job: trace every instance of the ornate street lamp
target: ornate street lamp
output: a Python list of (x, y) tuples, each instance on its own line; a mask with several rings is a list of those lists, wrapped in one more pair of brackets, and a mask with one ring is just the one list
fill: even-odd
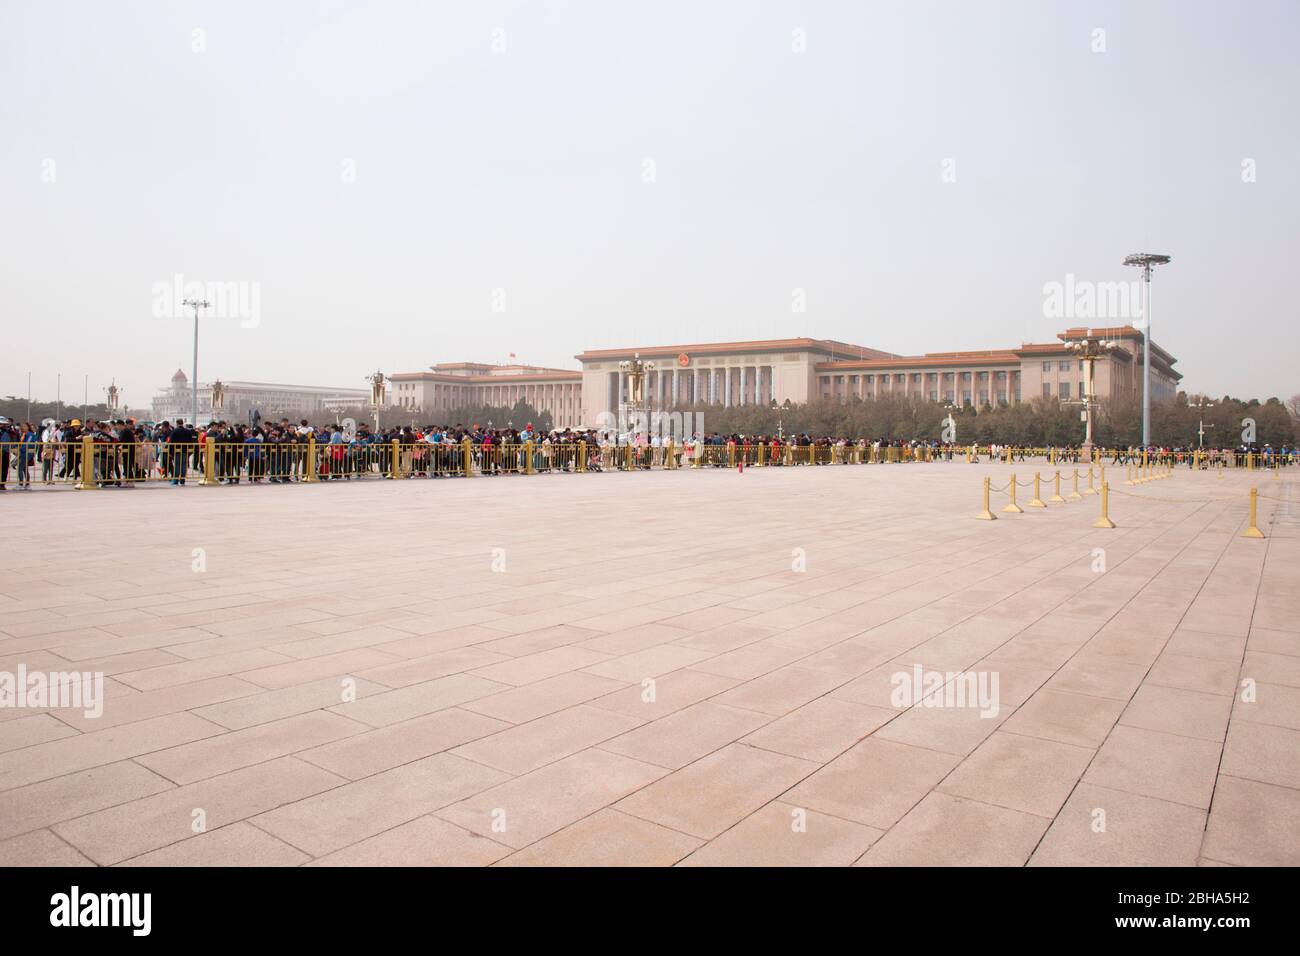
[(1095, 390), (1095, 364), (1098, 359), (1113, 353), (1120, 347), (1117, 340), (1092, 337), (1092, 330), (1088, 330), (1087, 336), (1079, 339), (1068, 340), (1065, 344), (1079, 359), (1086, 363), (1086, 371), (1084, 393), (1081, 397), (1081, 402), (1084, 407), (1083, 417), (1086, 423), (1085, 440), (1081, 449), (1083, 459), (1091, 463), (1093, 455), (1093, 409), (1097, 406)]
[(220, 416), (224, 409), (224, 397), (226, 389), (226, 385), (218, 379), (212, 382), (210, 388), (211, 396), (210, 400), (211, 410), (210, 418), (214, 421), (219, 420)]
[[(656, 367), (654, 361), (642, 361), (638, 353), (634, 353), (634, 359), (619, 361), (620, 372), (627, 377), (627, 401), (621, 402), (622, 416), (622, 427), (628, 436), (628, 444), (632, 445), (631, 425), (639, 419), (639, 413), (646, 410), (645, 391), (646, 378)], [(618, 441), (616, 436), (616, 452), (618, 447)]]
[(377, 435), (380, 430), (380, 410), (383, 405), (386, 394), (386, 379), (383, 372), (378, 370), (366, 378), (371, 383), (371, 404), (375, 420), (375, 431)]

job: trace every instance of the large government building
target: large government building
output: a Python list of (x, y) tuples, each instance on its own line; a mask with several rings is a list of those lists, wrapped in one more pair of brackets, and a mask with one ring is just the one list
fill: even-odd
[[(1057, 342), (1000, 350), (936, 353), (906, 357), (837, 341), (808, 338), (588, 351), (575, 356), (582, 366), (582, 399), (587, 422), (602, 412), (615, 412), (627, 396), (627, 378), (619, 364), (636, 356), (655, 363), (647, 388), (651, 408), (666, 409), (689, 406), (800, 403), (816, 398), (873, 400), (886, 396), (915, 396), (925, 400), (978, 407), (1027, 401), (1039, 395), (1077, 401), (1086, 393), (1084, 364), (1066, 342), (1089, 335), (1115, 340), (1118, 347), (1096, 362), (1094, 390), (1099, 402), (1142, 394), (1142, 333), (1126, 326), (1094, 329), (1075, 328), (1059, 333)], [(1176, 359), (1152, 342), (1152, 399), (1174, 396), (1182, 375), (1173, 369)]]
[(393, 374), (390, 378), (392, 403), (397, 406), (421, 411), (437, 422), (439, 412), (475, 406), (513, 406), (521, 400), (539, 411), (549, 412), (556, 427), (577, 427), (584, 423), (582, 399), (583, 376), (581, 372), (518, 364), (498, 365), (462, 362), (435, 364), (426, 371)]
[[(620, 363), (636, 358), (655, 363), (648, 375), (646, 393), (651, 410), (684, 409), (699, 406), (802, 403), (817, 399), (868, 400), (897, 395), (976, 408), (1028, 401), (1039, 396), (1078, 402), (1086, 391), (1085, 367), (1067, 343), (1088, 335), (1114, 340), (1117, 347), (1096, 362), (1095, 392), (1099, 401), (1141, 397), (1143, 346), (1141, 331), (1124, 326), (1098, 329), (1072, 328), (1058, 334), (1057, 341), (997, 350), (934, 353), (906, 356), (833, 340), (801, 338), (722, 343), (659, 345), (585, 351), (575, 356), (580, 369), (558, 369), (524, 364), (440, 363), (421, 371), (392, 374), (389, 378), (388, 405), (410, 410), (412, 418), (438, 423), (443, 413), (475, 406), (512, 406), (521, 401), (550, 416), (556, 427), (596, 426), (609, 422), (628, 398), (628, 378)], [(226, 383), (223, 416), (239, 421), (256, 408), (264, 419), (313, 417), (370, 404), (369, 390), (234, 382)], [(183, 370), (153, 401), (155, 418), (190, 417), (191, 389)], [(1152, 342), (1152, 398), (1157, 400), (1175, 395), (1181, 376), (1171, 355)], [(209, 420), (211, 385), (199, 386), (199, 421)]]

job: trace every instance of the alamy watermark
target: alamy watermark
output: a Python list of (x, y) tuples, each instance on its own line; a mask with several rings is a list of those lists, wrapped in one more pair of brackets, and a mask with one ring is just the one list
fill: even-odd
[(1064, 282), (1050, 281), (1043, 285), (1044, 317), (1051, 319), (1109, 319), (1129, 321), (1142, 318), (1140, 282), (1136, 281), (1094, 281), (1077, 279), (1073, 273), (1066, 275)]
[(924, 708), (974, 708), (979, 710), (981, 718), (994, 718), (1000, 710), (999, 693), (1000, 674), (996, 671), (927, 671), (919, 664), (915, 664), (911, 671), (898, 671), (891, 675), (891, 705), (899, 709), (917, 706)]
[(596, 415), (596, 429), (599, 439), (612, 442), (617, 441), (623, 436), (634, 438), (641, 436), (648, 440), (672, 441), (678, 445), (693, 436), (705, 436), (704, 414), (691, 412), (641, 411), (628, 411), (620, 413), (602, 412)]
[(21, 663), (16, 672), (0, 671), (0, 708), (65, 709), (81, 709), (86, 718), (99, 718), (103, 712), (104, 674), (100, 672), (50, 672), (30, 671)]
[(261, 288), (259, 282), (240, 281), (210, 282), (186, 281), (184, 275), (177, 273), (170, 282), (160, 281), (152, 286), (152, 315), (157, 318), (193, 318), (193, 312), (186, 302), (199, 301), (207, 303), (199, 317), (238, 321), (243, 328), (255, 328), (260, 325), (261, 311)]

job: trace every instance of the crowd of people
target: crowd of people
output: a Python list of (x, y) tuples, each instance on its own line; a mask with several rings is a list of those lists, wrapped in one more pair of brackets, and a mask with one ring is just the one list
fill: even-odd
[[(206, 473), (206, 460), (211, 453), (213, 480), (222, 483), (286, 483), (311, 479), (328, 481), (367, 477), (447, 477), (466, 474), (467, 441), (471, 472), (492, 476), (507, 473), (738, 465), (821, 465), (876, 461), (1026, 460), (1026, 456), (1048, 455), (1057, 462), (1079, 463), (1082, 453), (1078, 445), (1039, 450), (1015, 445), (968, 446), (950, 442), (840, 436), (697, 434), (674, 441), (657, 435), (608, 433), (590, 429), (491, 428), (476, 424), (405, 426), (377, 430), (335, 422), (313, 425), (307, 420), (246, 424), (218, 421), (197, 428), (185, 421), (141, 422), (131, 419), (84, 423), (76, 419), (34, 423), (0, 420), (0, 492), (14, 475), (20, 489), (69, 480), (127, 487), (151, 478), (179, 485)], [(1149, 461), (1206, 467), (1246, 465), (1248, 453), (1262, 466), (1295, 462), (1296, 448), (1242, 447), (1204, 450), (1156, 447), (1144, 449)], [(1115, 465), (1143, 460), (1142, 447), (1107, 451)]]

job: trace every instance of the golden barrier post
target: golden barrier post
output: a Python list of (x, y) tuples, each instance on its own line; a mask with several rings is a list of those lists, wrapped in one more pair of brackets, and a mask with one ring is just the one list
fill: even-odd
[(1257, 488), (1253, 486), (1250, 490), (1249, 511), (1249, 521), (1248, 526), (1241, 536), (1247, 538), (1254, 538), (1261, 539), (1265, 537), (1261, 530), (1257, 527)]
[(1060, 495), (1060, 486), (1061, 476), (1058, 469), (1054, 476), (1054, 494), (1048, 500), (1053, 503), (1065, 503), (1066, 499)]
[(1029, 503), (1029, 507), (1046, 508), (1046, 504), (1041, 500), (1040, 493), (1040, 475), (1037, 471), (1034, 476), (1033, 493), (1033, 499)]
[[(91, 437), (83, 435), (80, 441), (80, 479), (75, 488), (79, 490), (95, 490), (97, 486), (94, 479), (95, 464), (94, 457), (94, 443)], [(72, 443), (69, 443), (68, 451), (70, 455), (72, 448)]]
[(1101, 484), (1100, 499), (1100, 515), (1096, 522), (1095, 521), (1093, 527), (1112, 529), (1116, 527), (1115, 523), (1110, 519), (1108, 512), (1109, 489), (1108, 484), (1103, 480)]
[(1056, 464), (1056, 451), (1054, 445), (1049, 451), (1049, 464), (1053, 466)]
[(577, 453), (577, 471), (585, 473), (587, 470), (587, 444), (585, 441), (578, 444)]
[(983, 480), (983, 511), (975, 517), (979, 520), (996, 520), (996, 516), (990, 511), (990, 478), (986, 476)]
[(397, 479), (400, 475), (400, 465), (399, 461), (400, 449), (400, 441), (394, 438), (391, 443), (390, 479)]
[(668, 437), (665, 447), (666, 456), (665, 465), (669, 470), (673, 470), (677, 468), (674, 456), (674, 445), (671, 437)]
[(1023, 509), (1017, 505), (1017, 487), (1015, 474), (1010, 475), (1010, 484), (1009, 491), (1010, 495), (1009, 502), (1002, 510), (1005, 513), (1023, 513)]
[(1082, 500), (1082, 495), (1079, 489), (1079, 473), (1077, 468), (1073, 470), (1073, 489), (1068, 496), (1070, 500)]
[(533, 457), (533, 452), (534, 444), (532, 440), (524, 442), (525, 465), (524, 474), (534, 474)]
[(467, 436), (462, 442), (463, 464), (463, 474), (467, 477), (472, 477), (473, 473), (473, 461), (472, 442)]
[(1087, 488), (1083, 491), (1083, 495), (1088, 496), (1098, 494), (1094, 486), (1094, 468), (1090, 466), (1088, 473), (1088, 483)]
[(316, 443), (314, 432), (308, 435), (307, 450), (307, 459), (304, 480), (308, 482), (318, 482), (317, 454)]
[(218, 484), (215, 474), (215, 440), (210, 437), (203, 444), (203, 476), (200, 481), (200, 486), (214, 486)]

